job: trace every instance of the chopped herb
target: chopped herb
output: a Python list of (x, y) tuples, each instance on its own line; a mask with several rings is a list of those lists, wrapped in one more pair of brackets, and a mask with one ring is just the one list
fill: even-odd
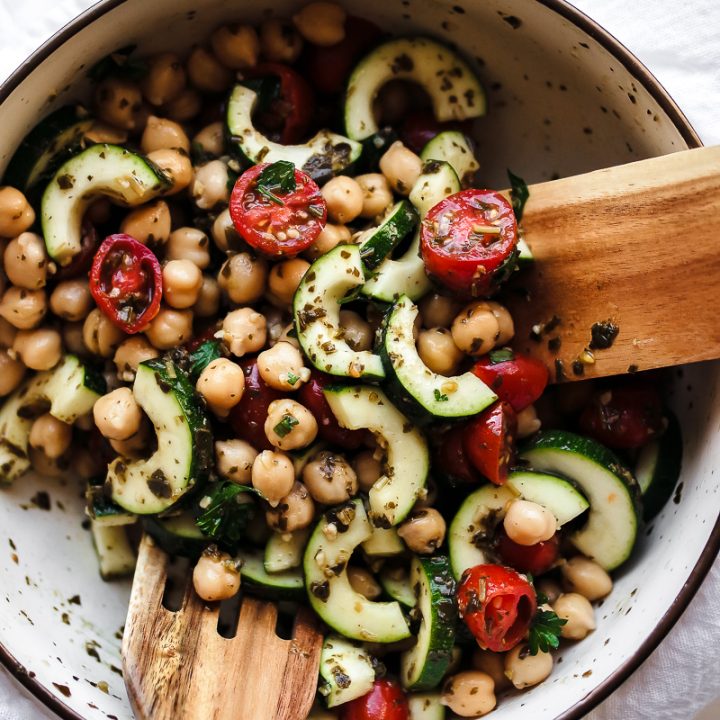
[(579, 377), (584, 375), (584, 365), (578, 358), (572, 362), (572, 370), (574, 375)]
[(638, 372), (639, 368), (637, 364), (632, 364), (628, 366), (627, 372), (632, 374)]
[(448, 396), (445, 394), (441, 393), (439, 389), (435, 388), (434, 390), (434, 394), (435, 400), (439, 402), (443, 402), (448, 401)]
[(514, 352), (509, 348), (502, 348), (500, 349), (494, 350), (489, 353), (489, 359), (492, 364), (496, 364), (504, 362), (511, 361), (515, 359)]
[(118, 77), (127, 78), (133, 80), (140, 80), (147, 72), (148, 68), (146, 63), (142, 60), (134, 59), (130, 57), (136, 48), (136, 45), (132, 44), (116, 50), (103, 58), (93, 65), (86, 73), (87, 77), (94, 82), (99, 83), (109, 77)]
[(276, 204), (284, 205), (284, 202), (275, 193), (288, 194), (296, 190), (295, 167), (293, 163), (286, 161), (279, 161), (269, 165), (262, 170), (257, 179), (256, 184), (256, 188), (259, 193)]
[(606, 321), (594, 323), (591, 328), (591, 341), (589, 347), (591, 350), (596, 349), (607, 349), (612, 346), (619, 332), (620, 328), (611, 321)]
[(361, 291), (363, 287), (362, 284), (357, 286), (351, 290), (344, 296), (337, 301), (339, 305), (346, 304), (352, 302), (356, 300), (361, 296)]
[(212, 153), (206, 150), (202, 144), (194, 140), (191, 144), (191, 156), (193, 165), (201, 165), (213, 160), (216, 156)]
[(280, 422), (274, 426), (273, 430), (278, 437), (283, 438), (287, 436), (291, 432), (293, 427), (297, 426), (299, 422), (292, 414), (285, 414)]
[(206, 493), (210, 499), (201, 515), (196, 519), (196, 524), (203, 534), (225, 546), (235, 547), (244, 536), (245, 530), (255, 511), (255, 505), (244, 497), (246, 493), (255, 493), (253, 489), (249, 487), (230, 482), (222, 482), (213, 487), (209, 485)]
[(290, 371), (287, 375), (287, 383), (293, 386), (300, 380), (299, 376), (298, 376), (291, 372)]
[(514, 174), (508, 168), (507, 173), (511, 186), (510, 196), (515, 215), (518, 222), (522, 219), (525, 205), (529, 197), (529, 190), (525, 181), (520, 177)]
[(188, 357), (189, 363), (188, 372), (193, 382), (196, 382), (200, 375), (209, 364), (215, 360), (222, 357), (221, 344), (219, 340), (209, 340), (200, 344), (196, 349), (189, 353)]
[(538, 609), (532, 621), (529, 633), (528, 644), (530, 655), (535, 656), (539, 651), (548, 652), (552, 649), (558, 648), (562, 626), (566, 624), (567, 620), (559, 618), (555, 612)]
[(556, 382), (561, 382), (566, 380), (566, 375), (563, 361), (560, 359), (555, 359), (555, 366)]

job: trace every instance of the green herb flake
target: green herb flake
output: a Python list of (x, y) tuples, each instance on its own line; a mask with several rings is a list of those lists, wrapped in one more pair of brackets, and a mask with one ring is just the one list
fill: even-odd
[(255, 492), (252, 488), (230, 482), (220, 482), (214, 488), (208, 486), (205, 491), (210, 500), (202, 513), (196, 520), (196, 524), (203, 534), (226, 547), (234, 548), (244, 538), (245, 530), (255, 511), (255, 503), (245, 501), (244, 494)]
[(439, 402), (443, 402), (448, 401), (448, 396), (445, 394), (441, 393), (439, 389), (435, 388), (434, 391), (434, 396), (435, 400)]
[(562, 626), (566, 624), (567, 620), (559, 618), (555, 612), (538, 609), (531, 623), (528, 640), (528, 644), (530, 655), (535, 656), (539, 651), (548, 652), (552, 649), (558, 648)]
[(516, 175), (508, 169), (507, 174), (511, 185), (511, 189), (510, 193), (512, 205), (518, 223), (522, 218), (525, 206), (530, 194), (527, 184), (522, 178)]
[(515, 359), (514, 352), (509, 348), (502, 348), (489, 352), (489, 357), (491, 364), (497, 364), (505, 362), (512, 361)]
[(287, 194), (295, 191), (297, 186), (295, 176), (295, 168), (294, 164), (288, 161), (279, 161), (266, 166), (260, 173), (256, 181), (256, 188), (259, 193), (271, 201), (280, 205), (284, 205), (284, 201), (276, 193)]
[(291, 432), (293, 427), (297, 426), (299, 422), (292, 414), (285, 414), (280, 422), (274, 426), (273, 430), (279, 438), (284, 438)]
[(287, 382), (292, 386), (293, 386), (300, 380), (299, 376), (298, 376), (291, 372), (288, 372), (287, 377)]

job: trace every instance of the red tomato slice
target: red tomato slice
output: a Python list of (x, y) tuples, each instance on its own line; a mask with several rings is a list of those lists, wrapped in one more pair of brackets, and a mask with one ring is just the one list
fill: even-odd
[(439, 122), (432, 111), (422, 111), (409, 114), (403, 123), (400, 132), (400, 137), (404, 144), (415, 152), (420, 153), (427, 143), (441, 132), (448, 130), (456, 130), (469, 135), (472, 130), (473, 121), (455, 121)]
[(648, 383), (639, 383), (632, 385), (614, 387), (597, 393), (580, 417), (580, 426), (583, 432), (609, 447), (619, 449), (635, 448), (640, 447), (659, 434), (663, 427), (663, 411), (661, 398), (656, 388)]
[(479, 359), (471, 371), (494, 391), (500, 399), (509, 403), (517, 413), (536, 401), (542, 394), (549, 380), (549, 373), (544, 363), (532, 357), (504, 348), (498, 351), (494, 351)]
[(498, 485), (504, 484), (507, 479), (508, 472), (514, 458), (514, 442), (517, 430), (517, 422), (515, 413), (509, 403), (498, 401), (468, 422), (463, 433), (463, 447), (472, 465), (489, 480)]
[(510, 568), (499, 565), (487, 564), (476, 566), (465, 571), (458, 587), (458, 603), (460, 615), (482, 648), (497, 652), (510, 650), (523, 639), (537, 608), (536, 592), (526, 578)]
[(542, 574), (551, 568), (559, 557), (559, 538), (557, 532), (551, 539), (528, 546), (524, 546), (516, 543), (508, 537), (504, 530), (500, 530), (497, 540), (497, 549), (503, 562), (521, 572), (530, 573), (535, 576)]
[(514, 268), (518, 238), (517, 225), (511, 204), (500, 194), (491, 190), (468, 189), (447, 197), (431, 209), (422, 223), (421, 236), (421, 253), (428, 274), (445, 286), (462, 295), (472, 297), (483, 297), (494, 293)]
[(106, 238), (95, 255), (90, 272), (90, 290), (99, 308), (115, 325), (128, 334), (138, 333), (146, 328), (159, 311), (162, 294), (162, 271), (158, 260), (151, 250), (127, 234), (115, 234)]
[(340, 709), (340, 720), (409, 720), (409, 711), (407, 697), (397, 682), (387, 679), (376, 680), (371, 691), (365, 695), (342, 705)]
[(465, 426), (456, 425), (436, 436), (433, 443), (433, 467), (436, 473), (453, 485), (476, 484), (483, 483), (483, 479), (471, 463), (465, 450), (463, 438)]
[(296, 186), (294, 190), (286, 193), (274, 190), (264, 194), (258, 184), (259, 176), (270, 164), (261, 164), (248, 169), (237, 181), (232, 192), (229, 205), (230, 214), (236, 229), (249, 245), (265, 255), (272, 257), (294, 256), (306, 249), (315, 241), (325, 225), (327, 214), (326, 204), (316, 183), (301, 170), (295, 169), (294, 173)]

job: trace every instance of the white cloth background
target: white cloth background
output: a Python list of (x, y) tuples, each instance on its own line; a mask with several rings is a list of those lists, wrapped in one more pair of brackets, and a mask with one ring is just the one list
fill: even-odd
[[(706, 144), (720, 144), (720, 0), (633, 0), (574, 0), (574, 4), (610, 31), (643, 61), (665, 86), (686, 114)], [(718, 720), (720, 714), (720, 561), (715, 566), (681, 620), (642, 667), (610, 698), (589, 716), (589, 720), (701, 720)], [(90, 0), (0, 0), (0, 27), (4, 29), (0, 49), (0, 79), (4, 79), (22, 60), (55, 31), (91, 4)], [(0, 720), (58, 720), (31, 697), (0, 667)]]

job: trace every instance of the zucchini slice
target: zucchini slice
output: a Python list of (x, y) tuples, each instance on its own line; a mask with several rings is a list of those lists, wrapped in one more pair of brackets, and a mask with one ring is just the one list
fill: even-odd
[(181, 514), (167, 517), (146, 516), (143, 520), (143, 526), (145, 530), (157, 543), (165, 551), (172, 556), (177, 555), (193, 559), (198, 558), (211, 541), (205, 536), (197, 525), (193, 516), (190, 512), (182, 512)]
[(107, 496), (103, 477), (88, 482), (86, 493), (86, 514), (97, 526), (117, 526), (133, 524), (139, 520), (136, 516), (120, 507)]
[(568, 478), (576, 484), (587, 498), (590, 504), (587, 523), (569, 538), (577, 549), (609, 571), (618, 567), (630, 556), (637, 536), (640, 515), (639, 498), (640, 494), (637, 482), (615, 454), (594, 440), (563, 431), (556, 430), (543, 432), (533, 438), (519, 457), (536, 470), (556, 473)]
[(355, 351), (345, 341), (340, 321), (341, 301), (349, 291), (362, 285), (364, 277), (359, 247), (352, 245), (340, 245), (316, 260), (306, 272), (295, 293), (293, 304), (294, 321), (298, 340), (305, 354), (316, 368), (328, 374), (356, 378), (383, 378), (385, 373), (380, 357), (369, 351)]
[(445, 706), (442, 702), (442, 697), (440, 693), (413, 693), (408, 695), (409, 720), (445, 720), (446, 714), (446, 710)]
[(517, 248), (518, 256), (517, 261), (520, 268), (528, 266), (534, 262), (534, 256), (529, 246), (524, 238), (521, 235), (518, 239)]
[(471, 145), (466, 136), (461, 132), (448, 130), (439, 133), (427, 143), (421, 151), (420, 158), (426, 162), (432, 160), (447, 162), (453, 169), (462, 184), (468, 182), (479, 169), (480, 165), (475, 156)]
[(325, 697), (329, 709), (365, 695), (372, 689), (376, 676), (374, 660), (363, 647), (335, 633), (325, 638), (320, 659), (320, 670), (321, 682), (317, 691)]
[(380, 347), (380, 353), (386, 372), (386, 389), (397, 405), (406, 415), (419, 424), (425, 424), (437, 418), (452, 419), (476, 415), (495, 401), (498, 396), (481, 380), (470, 371), (457, 376), (445, 376), (432, 372), (419, 357), (414, 338), (414, 325), (419, 310), (408, 297), (402, 295), (390, 310), (385, 322)]
[[(418, 227), (410, 245), (404, 254), (398, 259), (386, 258), (376, 269), (361, 290), (363, 295), (384, 302), (392, 302), (401, 295), (406, 295), (413, 301), (423, 296), (432, 287), (425, 270), (425, 266), (420, 254), (420, 228)], [(421, 221), (432, 207), (446, 197), (460, 191), (460, 181), (449, 163), (432, 161), (425, 164), (423, 173), (412, 188), (409, 199), (418, 212)]]
[(243, 550), (236, 555), (242, 562), (241, 570), (242, 588), (252, 595), (272, 600), (290, 600), (303, 599), (305, 595), (305, 587), (302, 569), (296, 568), (274, 573), (268, 573), (264, 566), (264, 554), (262, 550)]
[(387, 528), (379, 527), (373, 527), (372, 534), (369, 539), (362, 543), (362, 549), (370, 558), (380, 558), (393, 557), (401, 554), (406, 551), (406, 546), (398, 534), (396, 529), (392, 527)]
[(390, 643), (410, 637), (410, 631), (399, 604), (395, 602), (373, 602), (353, 590), (347, 576), (347, 565), (355, 549), (371, 535), (371, 526), (361, 500), (356, 499), (324, 513), (312, 534), (307, 546), (304, 558), (305, 581), (311, 606), (325, 623), (347, 638), (369, 642)]
[(91, 411), (95, 402), (105, 391), (105, 379), (85, 365), (75, 355), (66, 355), (55, 369), (39, 373), (25, 382), (11, 395), (6, 399), (0, 410), (0, 484), (9, 484), (29, 469), (28, 448), (29, 436), (34, 416), (46, 410), (56, 418), (69, 424)]
[(418, 220), (417, 212), (407, 200), (401, 200), (391, 207), (380, 224), (363, 232), (356, 242), (360, 249), (360, 256), (366, 271), (371, 271), (376, 268), (409, 233), (416, 227)]
[(455, 631), (458, 615), (455, 582), (451, 573), (448, 558), (443, 556), (414, 557), (411, 564), (410, 575), (410, 582), (417, 599), (416, 607), (421, 617), (416, 645), (401, 655), (400, 679), (403, 687), (409, 690), (427, 690), (435, 688), (441, 681), (451, 661), (455, 639)]
[(560, 527), (577, 517), (588, 509), (589, 503), (568, 480), (554, 475), (527, 470), (511, 471), (504, 487), (487, 483), (467, 497), (451, 522), (448, 534), (448, 541), (450, 560), (455, 578), (459, 580), (466, 569), (492, 561), (488, 554), (496, 526), (503, 519), (508, 504), (518, 498), (530, 500), (544, 506), (554, 514)]
[(381, 586), (388, 596), (409, 608), (413, 608), (417, 603), (417, 598), (411, 584), (410, 575), (406, 571), (402, 571), (398, 568), (390, 568), (384, 567), (381, 571), (378, 578)]
[(301, 566), (304, 552), (310, 533), (310, 529), (301, 529), (290, 533), (281, 534), (273, 532), (266, 545), (264, 555), (264, 568), (269, 573), (277, 573), (296, 568)]
[(91, 521), (91, 531), (94, 547), (97, 555), (99, 568), (102, 579), (108, 581), (133, 576), (137, 559), (123, 526), (107, 526)]
[(370, 515), (374, 525), (387, 528), (399, 524), (410, 512), (420, 492), (425, 485), (429, 469), (429, 456), (426, 441), (418, 429), (400, 412), (393, 405), (381, 390), (363, 386), (346, 386), (337, 388), (327, 388), (323, 391), (332, 411), (341, 426), (350, 429), (368, 429), (378, 437), (378, 441), (386, 451), (386, 464), (383, 474), (374, 484), (369, 492)]
[(251, 165), (264, 162), (271, 163), (283, 160), (291, 162), (318, 182), (322, 182), (337, 174), (347, 170), (360, 157), (363, 148), (361, 143), (323, 129), (304, 144), (294, 145), (284, 145), (270, 141), (253, 126), (252, 116), (258, 97), (257, 93), (244, 85), (238, 84), (233, 89), (227, 104), (226, 117), (226, 130), (230, 147)]
[(169, 180), (151, 161), (120, 146), (99, 143), (90, 147), (62, 164), (45, 189), (41, 203), (41, 222), (48, 254), (62, 266), (67, 265), (81, 249), (81, 222), (86, 209), (96, 196), (104, 196), (123, 205), (134, 206), (148, 202), (169, 186)]
[(486, 111), (486, 100), (484, 91), (477, 77), (465, 61), (454, 51), (447, 46), (425, 37), (392, 39), (373, 50), (358, 64), (350, 77), (347, 87), (345, 105), (345, 125), (348, 136), (355, 140), (362, 140), (379, 131), (373, 110), (373, 103), (380, 89), (390, 80), (408, 80), (417, 83), (427, 92), (433, 107), (435, 117), (438, 121), (463, 120), (483, 116)]
[(153, 424), (157, 438), (157, 450), (147, 459), (135, 460), (119, 457), (109, 465), (105, 481), (112, 492), (112, 500), (130, 512), (141, 515), (156, 514), (168, 509), (184, 496), (198, 483), (206, 478), (213, 454), (213, 442), (208, 418), (186, 374), (172, 360), (154, 359), (139, 364), (133, 387), (134, 396)]

